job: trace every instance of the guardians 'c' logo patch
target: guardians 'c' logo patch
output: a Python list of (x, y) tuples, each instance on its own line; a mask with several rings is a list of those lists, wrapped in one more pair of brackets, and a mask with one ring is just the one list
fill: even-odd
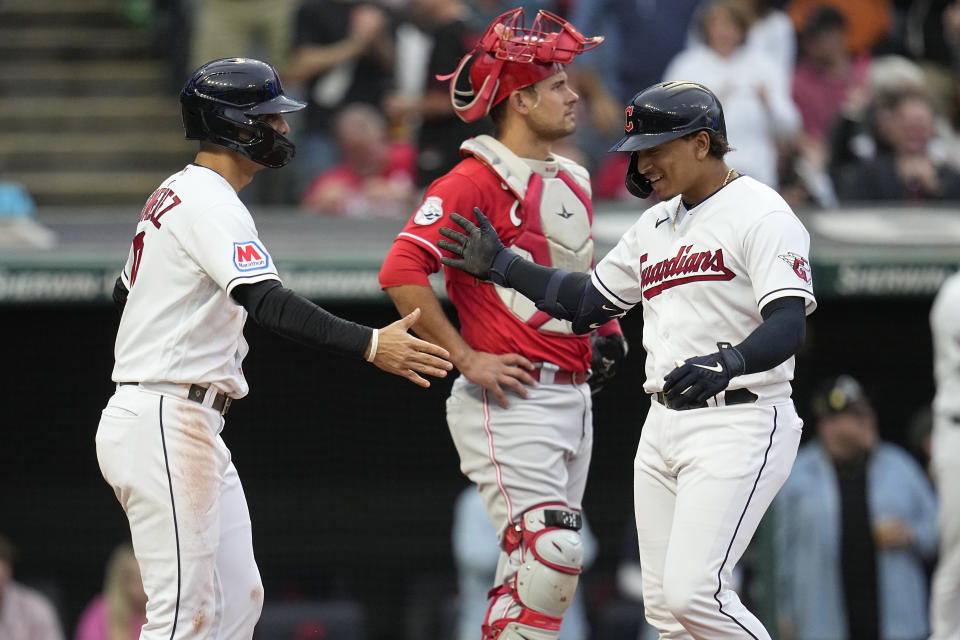
[(812, 278), (810, 265), (808, 259), (792, 252), (788, 252), (777, 257), (789, 264), (796, 275), (807, 284), (810, 284)]

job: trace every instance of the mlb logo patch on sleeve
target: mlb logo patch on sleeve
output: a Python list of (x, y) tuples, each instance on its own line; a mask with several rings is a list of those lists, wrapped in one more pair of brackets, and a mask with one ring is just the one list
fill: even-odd
[(265, 250), (255, 241), (250, 241), (246, 242), (235, 242), (233, 259), (236, 269), (243, 272), (265, 268), (269, 265), (269, 256)]

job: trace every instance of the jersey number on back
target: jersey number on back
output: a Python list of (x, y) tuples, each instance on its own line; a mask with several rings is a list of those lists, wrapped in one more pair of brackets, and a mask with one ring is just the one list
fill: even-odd
[[(163, 187), (156, 190), (148, 200), (141, 212), (140, 221), (150, 221), (157, 229), (161, 228), (160, 218), (182, 201), (169, 187)], [(144, 247), (145, 231), (141, 231), (134, 237), (132, 245), (133, 255), (130, 278), (130, 286), (134, 286), (139, 269)]]

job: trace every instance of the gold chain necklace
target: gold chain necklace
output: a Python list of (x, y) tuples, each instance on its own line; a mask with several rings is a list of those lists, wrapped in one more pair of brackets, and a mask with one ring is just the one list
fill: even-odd
[[(682, 196), (678, 202), (678, 204), (673, 218), (673, 222), (672, 224), (674, 232), (677, 230), (677, 222), (681, 205), (682, 205)], [(727, 185), (731, 178), (734, 172), (734, 168), (730, 168), (727, 173), (725, 178), (718, 191)]]

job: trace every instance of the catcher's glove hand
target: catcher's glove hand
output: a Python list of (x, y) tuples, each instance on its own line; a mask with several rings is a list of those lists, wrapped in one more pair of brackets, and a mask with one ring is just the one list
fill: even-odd
[(731, 378), (741, 375), (745, 369), (745, 362), (741, 353), (728, 342), (717, 342), (718, 352), (704, 356), (690, 358), (665, 376), (664, 393), (673, 407), (680, 408), (690, 405), (701, 404), (727, 387)]
[(475, 224), (457, 213), (451, 213), (451, 217), (467, 234), (445, 227), (440, 228), (438, 232), (450, 240), (438, 240), (439, 247), (461, 257), (460, 259), (441, 257), (441, 262), (448, 266), (459, 269), (482, 280), (489, 280), (501, 286), (506, 285), (506, 274), (509, 264), (520, 257), (504, 246), (493, 226), (478, 207), (473, 208), (478, 222)]
[(592, 353), (590, 366), (591, 372), (588, 382), (591, 389), (591, 395), (596, 395), (603, 387), (605, 383), (615, 375), (617, 366), (626, 356), (628, 352), (628, 343), (622, 334), (610, 334), (606, 336), (601, 336), (594, 332), (590, 338)]

